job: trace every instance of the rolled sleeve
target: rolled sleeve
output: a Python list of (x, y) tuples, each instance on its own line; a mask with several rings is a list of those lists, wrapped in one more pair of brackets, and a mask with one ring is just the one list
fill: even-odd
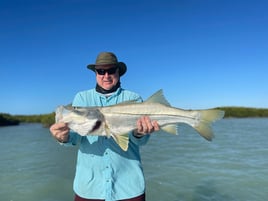
[(69, 136), (68, 141), (63, 143), (59, 142), (61, 145), (68, 146), (74, 146), (78, 144), (81, 138), (81, 136), (76, 133), (71, 131), (69, 134)]
[(150, 135), (146, 135), (142, 137), (138, 138), (133, 135), (133, 132), (130, 132), (129, 136), (131, 141), (135, 144), (139, 146), (145, 145), (148, 141), (150, 137)]

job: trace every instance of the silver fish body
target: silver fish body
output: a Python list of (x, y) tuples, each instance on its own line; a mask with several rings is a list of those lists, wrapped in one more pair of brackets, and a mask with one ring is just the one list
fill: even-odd
[(201, 136), (210, 141), (214, 137), (211, 127), (211, 123), (224, 117), (224, 111), (214, 109), (204, 110), (185, 110), (173, 107), (172, 108), (163, 95), (162, 90), (159, 90), (144, 102), (138, 103), (134, 101), (121, 103), (116, 105), (104, 107), (97, 107), (75, 108), (63, 106), (58, 107), (56, 111), (56, 121), (68, 123), (68, 126), (74, 131), (83, 136), (88, 135), (96, 135), (113, 137), (114, 139), (122, 149), (126, 151), (128, 149), (129, 133), (137, 129), (136, 122), (140, 117), (145, 115), (149, 116), (151, 120), (156, 120), (163, 131), (174, 134), (178, 134), (178, 130), (177, 127), (179, 123), (184, 123), (189, 125), (195, 129)]

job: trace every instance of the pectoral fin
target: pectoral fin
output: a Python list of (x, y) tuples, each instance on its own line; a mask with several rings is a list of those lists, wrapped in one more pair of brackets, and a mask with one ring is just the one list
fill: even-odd
[(167, 125), (166, 125), (160, 128), (162, 129), (162, 130), (168, 133), (169, 133), (173, 134), (178, 135), (178, 129), (176, 124), (169, 124)]
[(121, 148), (122, 150), (127, 151), (129, 142), (129, 135), (127, 132), (126, 134), (120, 135), (111, 135), (116, 142)]

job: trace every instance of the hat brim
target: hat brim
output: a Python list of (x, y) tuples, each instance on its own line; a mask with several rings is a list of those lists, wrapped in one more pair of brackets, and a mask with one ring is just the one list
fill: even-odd
[[(123, 62), (118, 62), (117, 65), (119, 69), (119, 75), (121, 76), (125, 74), (127, 70), (127, 67), (125, 63)], [(89, 64), (88, 66), (87, 64), (87, 68), (93, 71), (94, 73), (95, 71), (96, 64)]]

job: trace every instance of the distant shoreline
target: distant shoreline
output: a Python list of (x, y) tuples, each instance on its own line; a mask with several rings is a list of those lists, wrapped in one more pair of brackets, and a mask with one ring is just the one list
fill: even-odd
[(15, 118), (11, 115), (7, 114), (4, 114), (0, 113), (0, 126), (10, 126), (17, 125), (21, 122), (19, 120)]
[[(41, 123), (44, 127), (48, 127), (52, 125), (55, 121), (55, 114), (53, 111), (53, 113), (37, 115), (12, 115), (4, 113), (0, 113), (0, 126), (19, 125), (19, 123)], [(260, 108), (240, 107), (218, 107), (212, 109), (217, 109), (225, 111), (224, 119), (225, 118), (242, 118), (257, 117), (259, 118), (268, 117), (268, 108)]]
[(214, 109), (219, 109), (225, 111), (225, 113), (224, 118), (228, 118), (232, 117), (237, 118), (242, 118), (257, 117), (261, 118), (264, 117), (268, 117), (268, 108), (259, 108), (241, 107), (218, 107)]
[(0, 113), (0, 126), (5, 126), (18, 125), (21, 123), (40, 123), (45, 127), (50, 127), (55, 121), (55, 114), (54, 112), (49, 114), (35, 115), (13, 115)]

